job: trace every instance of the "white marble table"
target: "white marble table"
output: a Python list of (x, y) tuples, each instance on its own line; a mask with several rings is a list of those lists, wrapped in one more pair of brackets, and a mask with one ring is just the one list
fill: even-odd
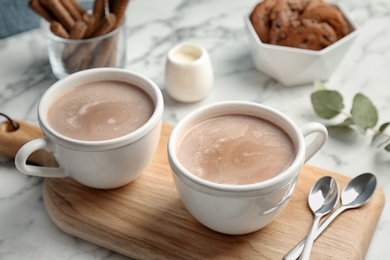
[[(323, 121), (314, 114), (310, 101), (311, 85), (287, 88), (255, 70), (249, 51), (249, 44), (244, 29), (243, 17), (257, 1), (253, 0), (234, 1), (230, 0), (199, 1), (183, 0), (151, 1), (134, 0), (128, 10), (127, 28), (128, 32), (128, 56), (126, 68), (147, 75), (161, 87), (165, 98), (164, 122), (174, 124), (189, 112), (204, 105), (225, 100), (245, 100), (257, 102), (276, 108), (287, 114), (299, 125), (312, 121)], [(42, 179), (21, 174), (15, 168), (13, 160), (2, 158), (0, 165), (0, 259), (124, 259), (125, 257), (63, 233), (49, 219), (42, 202)], [(362, 92), (374, 101), (380, 113), (379, 122), (390, 122), (390, 2), (386, 0), (376, 0), (366, 1), (344, 0), (343, 4), (360, 27), (360, 33), (355, 43), (335, 73), (327, 83), (328, 88), (337, 89), (344, 95), (346, 105), (349, 110), (354, 94)], [(56, 80), (51, 72), (41, 31), (37, 29), (8, 38), (0, 41), (0, 111), (18, 119), (37, 125), (36, 107), (41, 95)], [(165, 56), (168, 50), (183, 40), (201, 44), (209, 51), (215, 70), (215, 83), (208, 97), (200, 102), (191, 104), (177, 103), (164, 93), (164, 74)], [(370, 135), (364, 136), (352, 131), (347, 134), (333, 130), (324, 148), (310, 160), (309, 164), (353, 177), (364, 172), (376, 173), (381, 188), (390, 196), (390, 154), (370, 146)], [(390, 252), (390, 208), (386, 205), (367, 254), (367, 259), (388, 259)]]

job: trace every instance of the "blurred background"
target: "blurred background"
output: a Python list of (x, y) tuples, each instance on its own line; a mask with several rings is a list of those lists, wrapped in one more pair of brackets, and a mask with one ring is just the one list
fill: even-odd
[(29, 7), (29, 0), (0, 0), (0, 39), (29, 30), (35, 28), (39, 26), (39, 18)]

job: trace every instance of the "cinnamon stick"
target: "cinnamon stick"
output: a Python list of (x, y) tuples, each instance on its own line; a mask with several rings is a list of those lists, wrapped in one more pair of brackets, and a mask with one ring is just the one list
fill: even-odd
[(107, 6), (108, 8), (108, 0), (95, 0), (93, 8), (93, 15), (98, 19), (99, 19), (104, 16), (106, 8)]
[[(72, 28), (69, 34), (69, 39), (80, 39), (84, 38), (84, 36), (87, 30), (87, 26), (85, 22), (81, 20), (77, 21), (76, 21), (75, 25)], [(78, 47), (79, 43), (75, 42), (74, 43), (70, 42), (66, 44), (64, 50), (62, 54), (62, 60), (64, 61), (68, 60), (68, 59), (76, 49)]]
[(101, 21), (97, 27), (98, 28), (94, 31), (92, 33), (90, 37), (96, 37), (101, 36), (111, 31), (114, 27), (117, 19), (115, 14), (111, 13), (107, 13)]
[[(69, 58), (63, 61), (68, 72), (73, 72), (82, 69), (87, 69), (93, 67), (94, 58), (104, 54), (96, 51), (96, 47), (101, 43), (95, 40), (94, 42), (84, 43), (80, 43), (75, 50), (69, 57)], [(101, 36), (109, 32), (113, 28), (116, 18), (114, 14), (109, 13), (105, 15), (103, 20), (98, 28), (94, 33), (92, 37), (96, 37)]]
[(97, 28), (99, 26), (99, 22), (95, 16), (93, 14), (85, 13), (82, 18), (84, 22), (86, 22), (88, 29), (87, 27), (87, 31), (85, 34), (85, 38), (90, 38), (92, 34)]
[(33, 10), (38, 14), (42, 16), (46, 21), (51, 22), (56, 21), (56, 19), (54, 15), (46, 8), (42, 5), (41, 4), (39, 0), (31, 0), (29, 3), (29, 7)]
[(95, 53), (100, 55), (95, 55), (95, 58), (92, 65), (91, 64), (91, 68), (106, 67), (116, 67), (117, 50), (116, 48), (118, 44), (119, 32), (117, 34), (113, 35), (113, 36), (103, 40), (96, 49)]
[(69, 32), (73, 25), (74, 25), (75, 21), (68, 11), (62, 4), (60, 0), (40, 0), (40, 3), (51, 11), (58, 19), (62, 24), (67, 31)]
[(52, 21), (50, 25), (50, 29), (52, 32), (54, 34), (59, 37), (64, 38), (69, 38), (69, 34), (62, 25), (62, 24), (56, 21)]
[[(95, 61), (89, 60), (87, 65), (84, 62), (84, 67), (89, 68), (96, 66), (100, 66), (99, 67), (103, 66), (99, 61), (95, 62), (100, 58), (104, 58), (103, 63), (105, 59), (106, 60), (105, 56), (110, 55), (110, 48), (103, 48), (107, 47), (111, 44), (113, 44), (111, 39), (109, 38), (108, 38), (103, 40), (100, 44), (98, 42), (96, 45), (92, 46), (88, 49), (89, 54), (90, 52), (90, 57), (94, 57)], [(91, 37), (98, 37), (104, 35), (108, 33), (114, 28), (116, 20), (116, 15), (112, 13), (107, 13), (95, 32), (92, 33)], [(104, 47), (102, 48), (104, 49), (99, 48), (95, 48), (99, 45)]]
[[(51, 23), (50, 27), (52, 32), (59, 37), (71, 39), (85, 39), (98, 37), (106, 34), (118, 28), (123, 22), (126, 10), (129, 0), (95, 0), (92, 13), (87, 13), (79, 3), (75, 0), (31, 0), (30, 4), (31, 8)], [(67, 43), (63, 52), (62, 57), (65, 70), (69, 73), (75, 72), (81, 69), (87, 69), (93, 67), (116, 66), (118, 35), (114, 35), (100, 41)]]
[(79, 9), (76, 5), (77, 2), (72, 1), (68, 0), (61, 0), (62, 5), (65, 7), (75, 21), (83, 19), (82, 18), (82, 16), (85, 12), (84, 10), (80, 11)]
[(125, 16), (126, 10), (128, 5), (130, 1), (128, 0), (109, 0), (109, 4), (110, 12), (115, 14), (117, 16), (117, 20), (115, 25), (114, 28), (116, 28), (121, 25)]
[(83, 20), (78, 20), (71, 29), (69, 36), (70, 39), (80, 39), (84, 38), (85, 35), (87, 31), (88, 26), (87, 25)]
[(74, 6), (78, 11), (80, 14), (84, 14), (86, 12), (82, 6), (76, 1), (78, 0), (68, 0), (72, 2)]

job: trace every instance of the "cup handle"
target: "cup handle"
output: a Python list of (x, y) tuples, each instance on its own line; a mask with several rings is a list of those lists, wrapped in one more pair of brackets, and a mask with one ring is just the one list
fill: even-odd
[(47, 150), (51, 151), (50, 147), (51, 147), (49, 139), (44, 138), (39, 138), (41, 139), (36, 139), (29, 142), (23, 145), (18, 151), (15, 158), (15, 164), (17, 169), (24, 174), (41, 177), (63, 178), (69, 176), (59, 167), (45, 167), (30, 165), (27, 164), (27, 160), (30, 155), (35, 152), (41, 149)]
[(306, 144), (305, 160), (305, 164), (314, 154), (316, 154), (325, 143), (328, 137), (328, 132), (325, 126), (319, 123), (318, 123), (312, 122), (314, 123), (309, 123), (301, 127), (300, 129), (304, 137), (308, 137), (307, 136), (312, 134), (316, 134), (314, 138), (311, 142)]

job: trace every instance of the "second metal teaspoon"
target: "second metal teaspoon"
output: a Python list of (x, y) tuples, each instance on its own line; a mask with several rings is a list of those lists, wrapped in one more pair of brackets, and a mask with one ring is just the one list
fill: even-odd
[[(373, 174), (369, 173), (364, 173), (352, 179), (344, 188), (342, 192), (341, 199), (341, 206), (334, 211), (322, 222), (315, 234), (315, 239), (319, 236), (334, 219), (340, 214), (346, 210), (360, 207), (366, 204), (371, 198), (376, 188), (377, 183), (376, 178)], [(294, 260), (298, 258), (301, 253), (303, 249), (306, 238), (305, 238), (297, 244), (293, 249), (288, 252), (284, 257), (285, 260)]]

